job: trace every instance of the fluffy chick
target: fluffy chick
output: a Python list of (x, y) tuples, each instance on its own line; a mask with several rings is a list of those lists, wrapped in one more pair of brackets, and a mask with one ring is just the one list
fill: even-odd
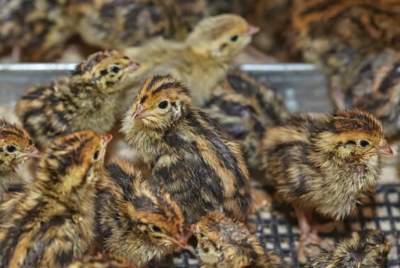
[(342, 112), (335, 115), (321, 115), (317, 116), (307, 115), (291, 117), (284, 126), (273, 128), (266, 132), (263, 142), (264, 183), (275, 189), (275, 196), (277, 200), (293, 205), (298, 219), (301, 235), (299, 253), (300, 261), (305, 261), (304, 246), (310, 244), (319, 244), (318, 227), (312, 220), (312, 213), (316, 212), (334, 220), (340, 220), (349, 215), (360, 201), (362, 195), (375, 188), (380, 172), (381, 155), (393, 155), (393, 152), (384, 137), (381, 123), (372, 115), (366, 112), (355, 110)]
[(378, 118), (383, 124), (386, 136), (391, 142), (400, 139), (400, 112), (399, 108), (400, 100), (400, 53), (390, 49), (386, 49), (377, 53), (373, 53), (365, 57), (361, 57), (352, 61), (338, 72), (329, 78), (330, 84), (330, 91), (336, 108), (340, 110), (352, 108), (356, 108), (368, 111)]
[(305, 60), (321, 64), (331, 72), (352, 60), (353, 57), (358, 54), (364, 55), (371, 52), (378, 52), (385, 48), (400, 49), (400, 30), (397, 26), (400, 19), (400, 3), (396, 0), (349, 0), (343, 1), (321, 0), (296, 0), (295, 4), (292, 23), (298, 39), (294, 43), (298, 45), (303, 54)]
[(34, 182), (10, 213), (1, 218), (0, 227), (0, 266), (13, 268), (20, 267), (67, 267), (74, 259), (82, 256), (89, 248), (94, 238), (93, 232), (95, 184), (103, 169), (103, 164), (106, 146), (111, 136), (99, 136), (90, 130), (71, 134), (56, 140), (46, 150), (43, 157), (39, 162)]
[(138, 45), (147, 39), (158, 35), (167, 36), (172, 36), (175, 29), (178, 25), (177, 17), (179, 17), (176, 11), (177, 7), (173, 4), (174, 0), (163, 1), (153, 0), (125, 0), (119, 1), (105, 0), (99, 1), (91, 1), (85, 7), (82, 12), (82, 16), (76, 30), (87, 44), (104, 49), (121, 49), (131, 46)]
[(388, 267), (387, 262), (388, 254), (392, 246), (386, 239), (383, 233), (377, 230), (362, 230), (364, 231), (354, 232), (351, 237), (351, 238), (340, 241), (333, 252), (325, 252), (323, 253), (306, 265), (306, 268), (354, 268), (367, 267), (384, 268)]
[(260, 151), (262, 138), (266, 129), (280, 124), (289, 116), (289, 112), (280, 97), (274, 91), (238, 69), (234, 69), (229, 71), (223, 83), (214, 92), (210, 100), (206, 102), (203, 108), (209, 115), (221, 125), (224, 131), (239, 142), (243, 147), (244, 157), (250, 170), (253, 172), (259, 171), (260, 167)]
[(220, 212), (213, 212), (202, 218), (195, 224), (191, 228), (197, 240), (197, 245), (196, 250), (200, 259), (202, 268), (223, 267), (241, 268), (248, 267), (260, 267), (271, 268), (286, 267), (279, 256), (272, 252), (266, 252), (255, 235), (251, 233), (244, 224), (232, 220)]
[(2, 200), (3, 193), (7, 190), (10, 184), (20, 183), (16, 170), (17, 167), (31, 157), (36, 157), (38, 154), (36, 149), (28, 133), (20, 127), (14, 124), (9, 123), (3, 119), (0, 119), (0, 200)]
[(71, 1), (55, 0), (57, 1), (41, 0), (32, 1), (28, 0), (7, 0), (5, 1), (0, 1), (0, 53), (4, 53), (12, 49), (16, 52), (15, 56), (25, 61), (48, 61), (60, 55), (65, 42), (73, 35), (74, 18), (68, 16), (68, 9)]
[(216, 123), (205, 112), (193, 107), (188, 89), (170, 76), (155, 76), (146, 80), (133, 105), (124, 118), (122, 130), (128, 143), (139, 152), (152, 169), (151, 184), (164, 186), (166, 190), (182, 209), (186, 221), (191, 224), (209, 212), (218, 209), (222, 209), (229, 215), (242, 220), (246, 219), (251, 199), (249, 193), (249, 175), (238, 144), (229, 140)]
[(161, 185), (154, 185), (148, 178), (144, 178), (140, 172), (127, 162), (119, 160), (107, 166), (108, 176), (104, 178), (98, 186), (96, 206), (96, 232), (102, 250), (111, 257), (137, 265), (142, 266), (153, 260), (158, 261), (167, 255), (179, 249), (186, 247), (184, 236), (184, 220), (179, 206), (171, 199), (170, 195), (164, 192)]
[(154, 74), (160, 75), (171, 74), (185, 84), (190, 89), (194, 104), (198, 106), (202, 105), (210, 96), (216, 85), (225, 77), (227, 69), (234, 59), (251, 41), (252, 35), (256, 33), (258, 29), (250, 25), (240, 16), (227, 14), (206, 18), (199, 22), (184, 42), (174, 42), (159, 38), (152, 40), (140, 47), (130, 48), (124, 51), (127, 55), (138, 60), (141, 64), (138, 70), (140, 74), (135, 89), (136, 93), (139, 89), (144, 79)]
[(75, 71), (69, 76), (60, 79), (47, 86), (42, 86), (36, 87), (28, 91), (18, 102), (16, 106), (16, 112), (26, 130), (27, 130), (37, 144), (42, 147), (52, 139), (58, 136), (67, 134), (76, 131), (89, 129), (100, 133), (104, 133), (110, 131), (114, 124), (119, 111), (118, 104), (121, 93), (129, 84), (137, 65), (127, 57), (115, 51), (96, 52), (86, 60), (77, 66)]

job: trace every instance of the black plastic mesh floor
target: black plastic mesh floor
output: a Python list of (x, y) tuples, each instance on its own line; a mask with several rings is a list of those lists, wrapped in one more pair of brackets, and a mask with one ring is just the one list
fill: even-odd
[[(367, 199), (366, 203), (359, 207), (358, 211), (353, 217), (349, 218), (334, 232), (325, 235), (337, 240), (349, 234), (354, 231), (366, 228), (371, 229), (378, 229), (383, 231), (388, 239), (392, 242), (393, 247), (389, 255), (388, 267), (392, 268), (396, 268), (400, 267), (400, 261), (399, 257), (400, 249), (400, 184), (386, 184), (378, 187), (376, 194), (372, 197)], [(299, 237), (295, 219), (275, 209), (267, 208), (258, 213), (253, 220), (257, 227), (257, 235), (264, 246), (268, 249), (273, 249), (282, 255), (289, 264), (294, 268), (300, 267), (296, 258), (296, 251)], [(180, 256), (174, 259), (174, 267), (186, 268), (199, 267), (197, 260), (191, 258), (188, 253), (184, 253)]]

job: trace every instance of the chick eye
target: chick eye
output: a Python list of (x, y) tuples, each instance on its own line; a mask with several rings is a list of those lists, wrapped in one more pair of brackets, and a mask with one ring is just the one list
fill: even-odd
[(93, 160), (96, 161), (99, 159), (99, 158), (100, 153), (98, 149), (94, 154), (93, 156)]
[(111, 69), (112, 72), (114, 73), (118, 73), (121, 69), (121, 68), (117, 66), (113, 66)]
[(158, 227), (157, 226), (153, 226), (151, 227), (152, 231), (160, 233), (161, 232), (163, 231)]
[(12, 145), (7, 145), (6, 147), (6, 151), (9, 153), (13, 153), (17, 150), (16, 146)]
[(356, 142), (352, 140), (348, 140), (350, 141), (347, 141), (345, 145), (356, 145)]
[(235, 35), (230, 38), (230, 39), (232, 42), (236, 42), (239, 38), (239, 36), (237, 35)]
[(365, 147), (369, 146), (370, 143), (369, 142), (365, 140), (361, 140), (360, 142), (360, 146)]
[(168, 104), (169, 104), (168, 101), (161, 101), (158, 105), (158, 106), (160, 109), (164, 109), (167, 108)]

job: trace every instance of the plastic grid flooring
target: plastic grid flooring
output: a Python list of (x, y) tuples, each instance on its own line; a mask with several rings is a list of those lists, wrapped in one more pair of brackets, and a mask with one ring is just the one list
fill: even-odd
[[(392, 242), (393, 246), (389, 255), (388, 268), (400, 268), (400, 261), (399, 257), (400, 249), (400, 184), (386, 184), (378, 187), (374, 196), (367, 199), (365, 203), (360, 207), (355, 215), (348, 219), (339, 226), (335, 232), (329, 233), (323, 236), (337, 240), (348, 235), (353, 231), (367, 228), (382, 230), (388, 239)], [(284, 257), (287, 262), (294, 268), (302, 267), (298, 263), (296, 257), (296, 250), (298, 243), (299, 235), (295, 219), (287, 213), (283, 213), (275, 209), (267, 208), (262, 210), (252, 219), (257, 227), (257, 234), (262, 244), (268, 249), (273, 249)], [(174, 259), (174, 267), (185, 268), (199, 267), (197, 260), (191, 258), (189, 254), (185, 252)]]

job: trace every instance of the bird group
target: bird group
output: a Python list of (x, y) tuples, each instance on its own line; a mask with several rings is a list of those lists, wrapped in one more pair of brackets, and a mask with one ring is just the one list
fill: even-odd
[[(337, 223), (349, 216), (365, 195), (374, 190), (380, 176), (382, 156), (392, 156), (393, 152), (380, 121), (373, 114), (357, 109), (341, 111), (333, 114), (291, 114), (275, 93), (239, 70), (230, 69), (233, 60), (250, 42), (257, 30), (238, 15), (221, 15), (204, 19), (197, 25), (184, 41), (150, 40), (143, 46), (95, 53), (78, 65), (74, 72), (45, 86), (38, 86), (27, 91), (16, 104), (16, 111), (22, 126), (0, 121), (0, 190), (0, 267), (141, 267), (163, 260), (174, 252), (188, 251), (199, 259), (201, 267), (263, 267), (280, 268), (291, 267), (277, 253), (264, 248), (254, 233), (249, 218), (257, 207), (250, 178), (257, 174), (258, 181), (272, 192), (273, 202), (286, 204), (293, 207), (300, 229), (299, 259), (309, 267), (384, 267), (390, 246), (379, 231), (363, 231), (334, 246), (318, 236), (319, 231), (334, 226), (332, 222), (322, 225), (314, 220), (317, 214)], [(135, 155), (129, 161), (115, 158), (107, 147), (113, 136), (122, 139)], [(16, 167), (30, 158), (40, 156), (31, 166), (34, 179), (31, 183), (18, 178)], [(308, 245), (320, 245), (323, 253), (307, 261)]]

